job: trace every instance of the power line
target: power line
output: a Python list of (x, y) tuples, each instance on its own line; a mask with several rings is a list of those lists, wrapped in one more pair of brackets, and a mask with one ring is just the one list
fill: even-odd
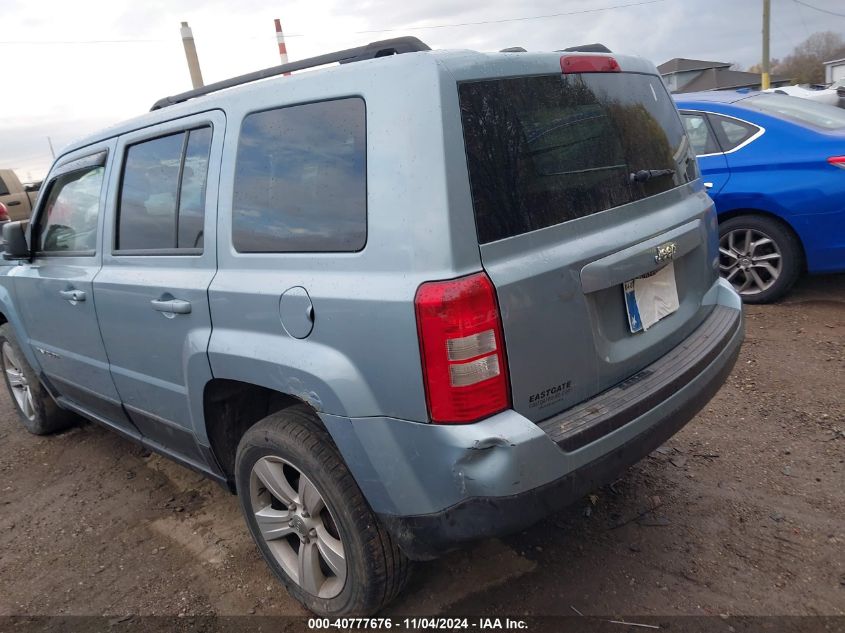
[(812, 5), (801, 0), (792, 0), (796, 3), (817, 11), (831, 15), (845, 18), (845, 14), (832, 11)]
[[(401, 27), (353, 31), (352, 34), (369, 34), (402, 31), (412, 31), (493, 24), (553, 18), (576, 15), (587, 14), (665, 2), (667, 0), (641, 0), (641, 1), (596, 8), (533, 16), (527, 16), (470, 22), (410, 27)], [(90, 44), (157, 43), (174, 42), (170, 39), (113, 39), (105, 40), (0, 40), (0, 45), (72, 44)], [(307, 34), (286, 34), (285, 37), (307, 37)], [(242, 39), (266, 39), (252, 37)]]
[(124, 43), (160, 43), (174, 41), (165, 39), (118, 39), (114, 40), (0, 40), (0, 45), (26, 45), (49, 44), (101, 44)]
[(662, 2), (666, 0), (645, 0), (638, 2), (609, 6), (605, 7), (542, 15), (471, 22), (412, 27), (396, 28), (358, 31), (353, 33), (360, 34), (376, 33), (398, 31), (407, 31), (429, 29), (433, 29), (503, 23), (521, 21), (551, 18), (592, 13), (630, 7), (634, 7)]
[(804, 28), (806, 37), (809, 37), (810, 35), (805, 18), (804, 19), (803, 9), (800, 4), (794, 3), (793, 6), (795, 6), (800, 18)]

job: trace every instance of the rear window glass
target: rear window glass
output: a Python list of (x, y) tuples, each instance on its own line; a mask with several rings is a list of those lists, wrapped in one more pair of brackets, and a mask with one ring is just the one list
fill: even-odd
[[(459, 93), (472, 195), (480, 244), (486, 243), (572, 220), (667, 191), (697, 177), (694, 159), (676, 108), (659, 77), (625, 73), (592, 73), (489, 80), (460, 84)], [(646, 177), (637, 173), (648, 169)]]
[(250, 114), (244, 120), (239, 141), (235, 173), (233, 204), (233, 243), (238, 252), (299, 252), (356, 251), (362, 249), (366, 240), (366, 154), (365, 107), (363, 99), (356, 97), (293, 106)]
[(720, 129), (724, 139), (723, 147), (726, 152), (736, 148), (756, 134), (759, 130), (759, 128), (751, 124), (738, 120), (716, 115), (710, 115), (713, 122)]
[(741, 101), (742, 105), (752, 107), (764, 113), (782, 117), (796, 122), (814, 127), (831, 130), (845, 128), (845, 110), (827, 104), (817, 103), (807, 99), (785, 95), (775, 94), (760, 94)]

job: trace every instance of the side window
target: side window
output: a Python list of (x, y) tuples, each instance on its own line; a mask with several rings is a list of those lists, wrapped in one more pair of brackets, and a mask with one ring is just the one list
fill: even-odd
[(186, 148), (179, 201), (179, 207), (177, 237), (177, 248), (203, 248), (204, 219), (208, 165), (212, 133), (211, 128), (207, 127), (190, 131)]
[(38, 220), (36, 250), (43, 253), (66, 252), (93, 253), (96, 248), (96, 242), (100, 195), (105, 168), (98, 166), (64, 174), (55, 179), (49, 186), (49, 194)]
[(691, 113), (684, 112), (682, 115), (684, 125), (696, 155), (703, 155), (722, 152), (708, 123), (703, 114)]
[(7, 195), (10, 193), (10, 192), (2, 176), (0, 176), (0, 196)]
[(718, 130), (721, 135), (722, 144), (725, 151), (730, 151), (746, 141), (758, 132), (759, 128), (746, 122), (717, 115), (710, 115), (711, 120)]
[(115, 242), (115, 251), (202, 249), (206, 183), (211, 136), (211, 127), (204, 127), (146, 141), (129, 146), (126, 151), (121, 184)]
[(238, 252), (303, 252), (356, 251), (362, 249), (366, 241), (366, 154), (365, 105), (363, 99), (355, 97), (287, 107), (250, 114), (244, 119), (239, 140), (235, 173), (233, 203), (233, 243)]

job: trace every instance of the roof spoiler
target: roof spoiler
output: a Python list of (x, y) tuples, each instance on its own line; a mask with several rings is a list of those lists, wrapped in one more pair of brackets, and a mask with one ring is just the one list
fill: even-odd
[(151, 109), (152, 111), (222, 90), (276, 76), (333, 63), (350, 63), (399, 54), (431, 50), (429, 46), (417, 38), (408, 36), (369, 43), (363, 46), (334, 52), (268, 68), (228, 79), (175, 95), (162, 98), (155, 102)]

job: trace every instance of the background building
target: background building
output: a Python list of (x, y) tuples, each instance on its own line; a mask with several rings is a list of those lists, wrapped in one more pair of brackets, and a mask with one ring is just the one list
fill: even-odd
[(824, 62), (825, 74), (825, 81), (827, 85), (841, 79), (845, 79), (845, 58), (842, 58)]
[[(759, 74), (741, 71), (731, 70), (731, 63), (680, 58), (676, 58), (662, 64), (657, 67), (671, 93), (678, 93), (713, 90), (724, 90), (742, 88), (760, 89), (761, 78)], [(790, 84), (790, 78), (778, 76), (771, 76), (771, 88)]]

